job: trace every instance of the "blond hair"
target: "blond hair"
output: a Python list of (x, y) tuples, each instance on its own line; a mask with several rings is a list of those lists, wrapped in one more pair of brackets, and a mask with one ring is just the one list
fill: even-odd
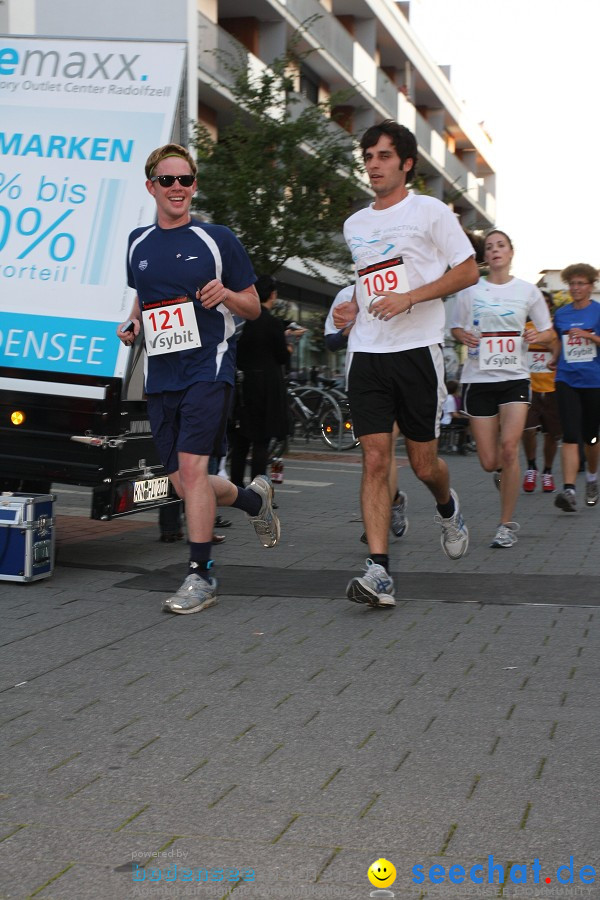
[(174, 143), (169, 143), (156, 149), (151, 153), (146, 161), (145, 168), (146, 178), (149, 180), (159, 162), (169, 157), (181, 157), (190, 167), (191, 173), (195, 175), (197, 170), (196, 162), (185, 147)]

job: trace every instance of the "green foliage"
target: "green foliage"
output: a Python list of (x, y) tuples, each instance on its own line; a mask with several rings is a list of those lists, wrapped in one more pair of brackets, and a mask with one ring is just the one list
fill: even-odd
[(292, 67), (299, 65), (305, 55), (297, 53), (293, 41), (287, 53), (258, 74), (250, 72), (244, 53), (237, 59), (221, 53), (222, 61), (233, 80), (231, 89), (235, 105), (230, 122), (220, 129), (218, 142), (214, 142), (205, 127), (197, 127), (195, 139), (198, 161), (198, 191), (194, 206), (213, 221), (229, 226), (245, 246), (257, 272), (274, 273), (291, 257), (300, 257), (314, 274), (314, 262), (333, 266), (346, 274), (350, 272), (350, 255), (341, 238), (342, 221), (352, 212), (360, 190), (358, 174), (361, 164), (354, 139), (333, 123), (329, 116), (333, 106), (340, 103), (340, 94), (326, 103), (312, 104), (293, 90)]

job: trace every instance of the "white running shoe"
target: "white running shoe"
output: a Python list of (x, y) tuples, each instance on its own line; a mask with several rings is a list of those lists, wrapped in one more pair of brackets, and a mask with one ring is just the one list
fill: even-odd
[(455, 504), (455, 513), (449, 518), (443, 518), (439, 513), (435, 515), (434, 522), (441, 525), (442, 530), (441, 539), (441, 545), (447, 557), (454, 560), (461, 558), (467, 551), (469, 543), (469, 533), (460, 510), (459, 499), (455, 491), (452, 488), (450, 492)]
[(376, 607), (385, 608), (395, 606), (394, 589), (393, 580), (383, 566), (374, 563), (369, 557), (366, 561), (365, 573), (361, 576), (354, 577), (347, 585), (346, 594), (351, 601)]
[(207, 580), (193, 573), (187, 576), (177, 593), (163, 601), (162, 611), (183, 614), (189, 614), (199, 612), (217, 604), (218, 600), (216, 592), (217, 582), (214, 577)]
[(593, 506), (597, 504), (599, 497), (599, 490), (597, 480), (592, 482), (586, 482), (586, 505)]
[(260, 541), (265, 548), (272, 548), (278, 543), (280, 536), (280, 523), (277, 515), (273, 509), (273, 502), (274, 490), (269, 477), (265, 475), (257, 475), (247, 488), (258, 494), (262, 500), (261, 508), (257, 516), (248, 517), (253, 526)]
[(508, 548), (513, 546), (517, 541), (517, 533), (521, 526), (515, 522), (507, 522), (499, 525), (493, 541), (490, 545), (491, 548)]
[(391, 508), (391, 520), (390, 527), (392, 532), (397, 538), (401, 538), (407, 533), (409, 523), (406, 514), (408, 503), (408, 498), (406, 492), (398, 491), (398, 498)]

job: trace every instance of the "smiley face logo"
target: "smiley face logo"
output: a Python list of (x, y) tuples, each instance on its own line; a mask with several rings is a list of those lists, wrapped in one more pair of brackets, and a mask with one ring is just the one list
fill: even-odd
[(372, 863), (367, 872), (369, 880), (374, 887), (387, 887), (393, 884), (396, 878), (396, 870), (393, 864), (384, 858), (380, 858)]

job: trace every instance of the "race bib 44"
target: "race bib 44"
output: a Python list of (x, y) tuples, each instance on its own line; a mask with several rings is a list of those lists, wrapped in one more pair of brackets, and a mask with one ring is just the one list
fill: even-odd
[(567, 363), (574, 363), (591, 362), (596, 358), (597, 352), (596, 344), (592, 341), (585, 338), (567, 333), (562, 335), (562, 342), (564, 358)]

